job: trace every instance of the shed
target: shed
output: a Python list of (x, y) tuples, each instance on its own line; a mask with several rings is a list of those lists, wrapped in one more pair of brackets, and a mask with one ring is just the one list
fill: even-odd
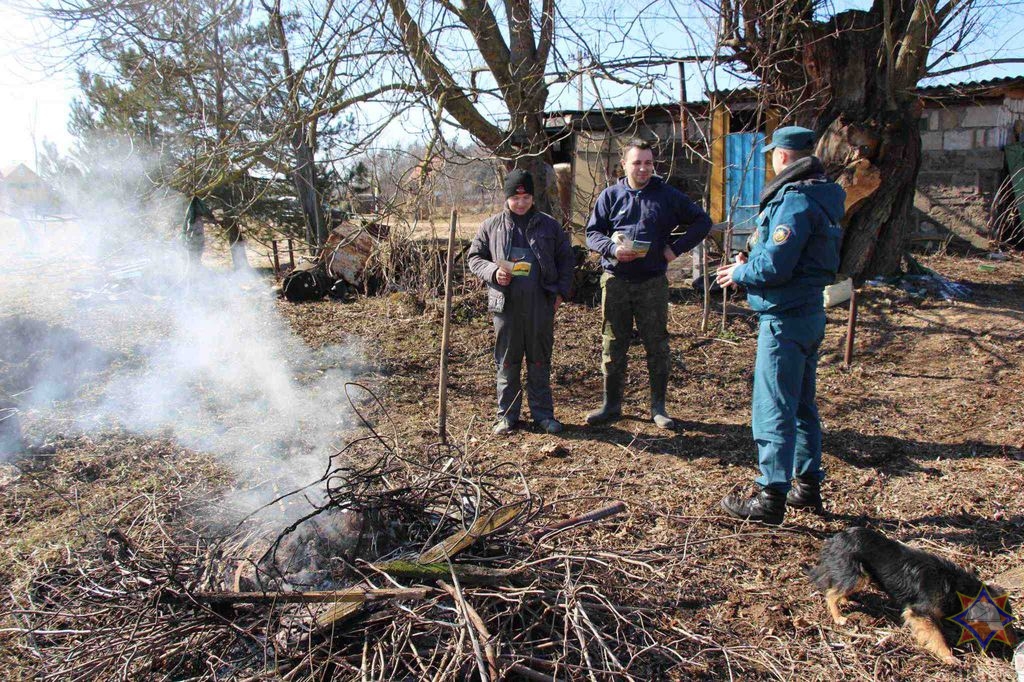
[(981, 247), (987, 247), (989, 237), (1000, 237), (990, 234), (991, 217), (994, 199), (1007, 179), (1006, 147), (1024, 140), (1024, 75), (920, 88), (922, 157), (915, 198), (916, 239), (920, 241), (939, 241), (956, 234)]

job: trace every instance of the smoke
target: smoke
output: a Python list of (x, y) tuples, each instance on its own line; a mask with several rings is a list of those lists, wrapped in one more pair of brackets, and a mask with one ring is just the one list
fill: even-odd
[(321, 478), (345, 428), (348, 411), (343, 385), (361, 370), (362, 350), (351, 344), (312, 350), (294, 334), (277, 310), (268, 279), (248, 270), (232, 271), (226, 257), (214, 264), (211, 244), (224, 239), (218, 227), (207, 227), (205, 267), (189, 266), (179, 236), (188, 198), (167, 194), (138, 201), (147, 171), (147, 161), (134, 151), (89, 177), (88, 185), (69, 188), (63, 212), (75, 216), (72, 221), (38, 220), (13, 211), (0, 221), (0, 238), (15, 246), (14, 260), (6, 266), (0, 327), (0, 396), (14, 403), (23, 417), (43, 432), (94, 432), (113, 429), (172, 439), (189, 448), (215, 454), (235, 472), (238, 482), (260, 493), (246, 502), (257, 505), (275, 494)]

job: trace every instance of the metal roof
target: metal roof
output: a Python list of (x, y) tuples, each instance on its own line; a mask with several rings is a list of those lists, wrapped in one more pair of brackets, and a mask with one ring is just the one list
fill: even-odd
[[(1019, 87), (1024, 89), (1024, 75), (926, 86), (916, 88), (916, 94), (931, 99), (995, 96), (1005, 89)], [(547, 117), (566, 116), (577, 118), (589, 115), (634, 116), (641, 110), (659, 109), (678, 112), (680, 106), (678, 102), (672, 103), (657, 103), (640, 106), (609, 107), (602, 110), (597, 108), (585, 110), (569, 109), (544, 112)], [(747, 98), (752, 99), (756, 96), (757, 90), (748, 86), (732, 90), (723, 90), (714, 93), (719, 100), (732, 99), (742, 101)], [(686, 108), (691, 109), (706, 108), (709, 104), (707, 100), (686, 102)]]

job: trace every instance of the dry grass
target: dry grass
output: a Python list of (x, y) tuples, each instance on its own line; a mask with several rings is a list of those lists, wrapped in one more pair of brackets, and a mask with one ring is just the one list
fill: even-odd
[[(1024, 415), (1019, 393), (1024, 379), (1024, 267), (1020, 260), (998, 263), (994, 273), (977, 269), (984, 260), (927, 258), (927, 265), (975, 289), (970, 302), (917, 301), (893, 289), (871, 289), (863, 294), (854, 367), (841, 366), (846, 311), (831, 309), (819, 376), (819, 401), (825, 428), (826, 518), (796, 511), (776, 530), (722, 518), (716, 507), (721, 496), (754, 477), (754, 451), (748, 425), (756, 325), (746, 316), (731, 318), (726, 337), (699, 335), (699, 301), (687, 290), (677, 292), (669, 312), (674, 365), (669, 408), (679, 427), (665, 434), (644, 419), (646, 382), (640, 345), (631, 349), (626, 419), (609, 428), (584, 429), (582, 417), (599, 399), (600, 311), (569, 304), (558, 315), (554, 364), (556, 411), (569, 427), (559, 439), (527, 429), (507, 439), (489, 435), (494, 388), (491, 330), (480, 292), (461, 297), (452, 339), (449, 428), (468, 465), (486, 469), (508, 461), (536, 495), (565, 500), (556, 511), (569, 516), (612, 498), (626, 501), (628, 513), (594, 528), (573, 549), (608, 552), (640, 562), (635, 576), (606, 586), (625, 604), (657, 613), (658, 645), (676, 650), (685, 661), (664, 667), (663, 675), (683, 679), (950, 680), (1012, 679), (1013, 671), (1004, 649), (985, 655), (961, 647), (962, 668), (949, 670), (915, 647), (891, 603), (873, 592), (851, 607), (851, 626), (836, 628), (800, 567), (813, 561), (824, 537), (851, 524), (867, 524), (975, 570), (988, 581), (1024, 563)], [(33, 459), (26, 474), (10, 470), (3, 494), (1, 579), (22, 599), (32, 576), (87, 550), (100, 530), (130, 520), (141, 505), (171, 490), (172, 523), (188, 529), (190, 509), (225, 485), (210, 460), (169, 443), (109, 433), (60, 439), (53, 455)], [(437, 351), (441, 329), (438, 306), (428, 300), (425, 310), (387, 297), (344, 305), (330, 301), (300, 306), (280, 303), (280, 311), (310, 346), (336, 343), (341, 334), (363, 339), (373, 371), (362, 378), (381, 394), (403, 448), (426, 453), (435, 441)], [(7, 632), (0, 641), (0, 664), (12, 679), (32, 677), (33, 654), (24, 638)], [(1022, 585), (1007, 585), (1019, 602)]]

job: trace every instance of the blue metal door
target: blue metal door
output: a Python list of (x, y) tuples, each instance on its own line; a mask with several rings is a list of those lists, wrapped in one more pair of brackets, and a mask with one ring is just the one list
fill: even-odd
[(754, 228), (754, 219), (758, 213), (759, 198), (764, 186), (765, 170), (764, 154), (765, 134), (759, 133), (734, 133), (726, 135), (726, 217), (733, 223), (734, 231), (749, 232)]

